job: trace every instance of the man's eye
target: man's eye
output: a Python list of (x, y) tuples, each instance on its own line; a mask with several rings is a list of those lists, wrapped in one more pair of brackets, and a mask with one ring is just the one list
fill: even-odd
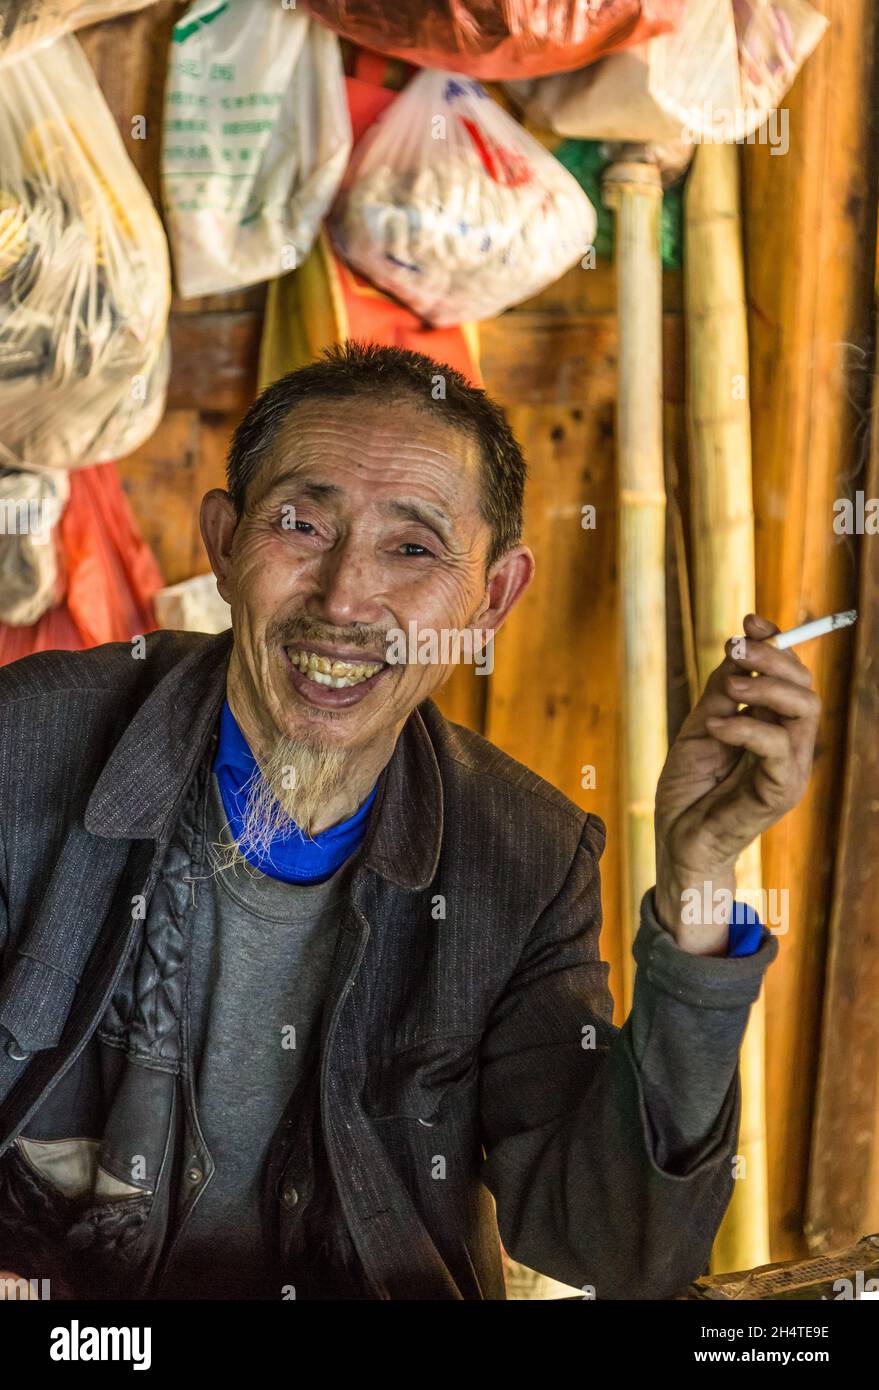
[(416, 543), (404, 543), (400, 548), (405, 554), (418, 557), (423, 556), (430, 556), (432, 553), (426, 547)]
[(288, 511), (284, 511), (280, 517), (279, 522), (281, 529), (289, 532), (298, 531), (308, 534), (316, 533), (313, 524), (291, 515)]

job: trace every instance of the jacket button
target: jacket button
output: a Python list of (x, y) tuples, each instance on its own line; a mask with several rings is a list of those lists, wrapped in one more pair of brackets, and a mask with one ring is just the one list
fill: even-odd
[(299, 1194), (296, 1188), (291, 1184), (286, 1184), (282, 1190), (281, 1199), (284, 1206), (289, 1209), (295, 1208), (299, 1201)]
[(10, 1038), (6, 1044), (6, 1051), (8, 1056), (15, 1061), (24, 1061), (29, 1057), (30, 1053), (28, 1049), (22, 1047), (14, 1038)]
[(201, 1182), (204, 1176), (202, 1170), (194, 1165), (188, 1170), (187, 1175), (189, 1182), (195, 1185)]

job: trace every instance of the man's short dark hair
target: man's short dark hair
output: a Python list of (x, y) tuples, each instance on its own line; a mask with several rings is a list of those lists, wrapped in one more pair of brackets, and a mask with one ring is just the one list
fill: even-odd
[(486, 564), (490, 565), (521, 539), (526, 464), (502, 409), (452, 367), (410, 350), (350, 340), (327, 349), (317, 361), (286, 374), (263, 390), (235, 431), (227, 458), (227, 488), (239, 518), (243, 512), (247, 487), (266, 458), (288, 413), (303, 399), (373, 398), (388, 403), (409, 401), (467, 435), (478, 444), (481, 458), (481, 512), (492, 533)]

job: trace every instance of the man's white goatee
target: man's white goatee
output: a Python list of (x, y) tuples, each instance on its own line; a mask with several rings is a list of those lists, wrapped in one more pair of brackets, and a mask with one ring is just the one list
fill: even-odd
[(263, 859), (268, 856), (272, 842), (278, 834), (290, 829), (291, 820), (305, 836), (311, 837), (322, 813), (343, 785), (348, 758), (345, 749), (315, 744), (280, 736), (268, 758), (257, 764), (239, 799), (244, 802), (241, 834), (233, 844), (224, 846), (221, 868), (230, 868), (247, 858)]

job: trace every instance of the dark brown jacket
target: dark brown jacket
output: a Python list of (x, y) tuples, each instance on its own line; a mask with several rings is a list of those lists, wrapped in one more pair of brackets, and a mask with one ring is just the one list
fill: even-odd
[[(777, 946), (767, 932), (757, 955), (739, 960), (692, 958), (656, 923), (647, 894), (635, 950), (638, 968), (635, 1008), (622, 1031), (613, 1028), (607, 966), (599, 959), (601, 822), (475, 734), (448, 723), (428, 701), (410, 716), (382, 777), (347, 905), (323, 1015), (318, 1076), (321, 1153), (373, 1298), (499, 1299), (505, 1295), (497, 1231), (514, 1259), (603, 1298), (665, 1298), (706, 1268), (712, 1240), (730, 1196), (739, 1111), (737, 1055), (749, 1008)], [(0, 1264), (28, 1278), (55, 1273), (61, 1292), (148, 1298), (155, 1290), (177, 1230), (212, 1174), (213, 1160), (200, 1133), (186, 1032), (187, 880), (200, 853), (198, 811), (224, 693), (231, 638), (162, 633), (147, 638), (145, 657), (121, 643), (80, 654), (40, 653), (0, 672)], [(289, 1118), (276, 1133), (269, 1166), (282, 1266), (316, 1187)], [(178, 1209), (175, 1192), (193, 1190)]]

